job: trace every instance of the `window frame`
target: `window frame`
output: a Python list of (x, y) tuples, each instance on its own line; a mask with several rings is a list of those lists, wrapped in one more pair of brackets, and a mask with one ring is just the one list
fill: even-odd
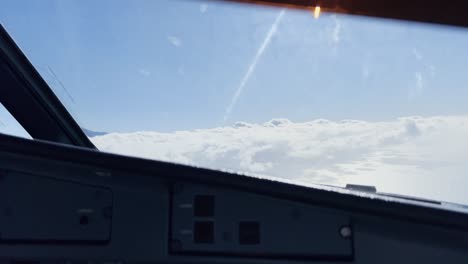
[(94, 149), (96, 148), (54, 93), (17, 45), (2, 25), (0, 23), (0, 82), (2, 85), (2, 90), (0, 94), (0, 102), (29, 134), (32, 138), (83, 147)]

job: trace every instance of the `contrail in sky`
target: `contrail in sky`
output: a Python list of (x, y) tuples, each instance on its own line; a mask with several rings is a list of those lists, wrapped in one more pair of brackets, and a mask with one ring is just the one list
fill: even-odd
[(265, 50), (268, 46), (273, 36), (276, 32), (278, 24), (280, 23), (285, 13), (284, 9), (280, 11), (280, 12), (271, 26), (264, 40), (256, 53), (245, 74), (240, 84), (236, 90), (235, 93), (225, 111), (224, 120), (225, 121), (228, 119), (240, 96), (245, 86), (249, 80), (252, 73), (254, 72), (258, 62)]

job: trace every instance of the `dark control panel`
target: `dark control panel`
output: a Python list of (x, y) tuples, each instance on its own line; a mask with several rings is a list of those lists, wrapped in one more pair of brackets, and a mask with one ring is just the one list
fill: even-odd
[[(57, 152), (57, 158), (29, 157), (21, 147), (16, 154), (5, 153), (0, 149), (0, 264), (119, 264), (156, 263), (179, 264), (267, 264), (352, 263), (372, 264), (377, 263), (468, 263), (468, 212), (465, 206), (408, 201), (402, 199), (375, 195), (300, 187), (294, 185), (163, 163), (124, 157), (103, 153), (72, 148)], [(68, 155), (81, 153), (84, 160), (71, 163), (62, 159)], [(41, 146), (46, 143), (31, 141), (31, 145)], [(20, 146), (15, 139), (10, 147)]]
[(45, 177), (10, 171), (0, 174), (0, 243), (34, 243), (104, 243), (110, 239), (112, 211), (112, 193), (108, 189)]
[(174, 188), (172, 200), (172, 212), (171, 253), (176, 254), (192, 254), (250, 256), (260, 257), (317, 258), (323, 257), (332, 258), (352, 258), (352, 236), (349, 216), (334, 211), (290, 201), (276, 199), (265, 196), (231, 190), (195, 185), (179, 185)]

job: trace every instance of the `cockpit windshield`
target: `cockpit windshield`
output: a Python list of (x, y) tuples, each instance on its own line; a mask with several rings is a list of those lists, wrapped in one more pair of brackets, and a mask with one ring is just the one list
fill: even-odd
[(5, 27), (97, 147), (102, 151), (245, 173), (264, 175), (293, 181), (299, 184), (316, 183), (344, 186), (349, 183), (375, 186), (380, 191), (467, 204), (468, 144), (468, 88), (468, 32), (463, 29), (424, 24), (322, 13), (316, 16), (313, 12), (212, 1), (121, 1), (15, 0), (1, 2), (0, 19)]

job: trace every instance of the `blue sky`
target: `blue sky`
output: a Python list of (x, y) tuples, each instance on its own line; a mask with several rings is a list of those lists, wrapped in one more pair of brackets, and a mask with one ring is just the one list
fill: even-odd
[(81, 125), (92, 130), (113, 132), (148, 131), (168, 131), (215, 127), (232, 124), (237, 121), (262, 123), (274, 118), (286, 118), (298, 122), (322, 118), (334, 120), (357, 119), (372, 121), (387, 120), (402, 116), (458, 115), (467, 113), (468, 83), (468, 32), (460, 29), (364, 18), (359, 18), (324, 14), (316, 21), (310, 12), (287, 10), (281, 15), (280, 9), (197, 1), (78, 1), (56, 0), (32, 1), (2, 1), (0, 20)]

